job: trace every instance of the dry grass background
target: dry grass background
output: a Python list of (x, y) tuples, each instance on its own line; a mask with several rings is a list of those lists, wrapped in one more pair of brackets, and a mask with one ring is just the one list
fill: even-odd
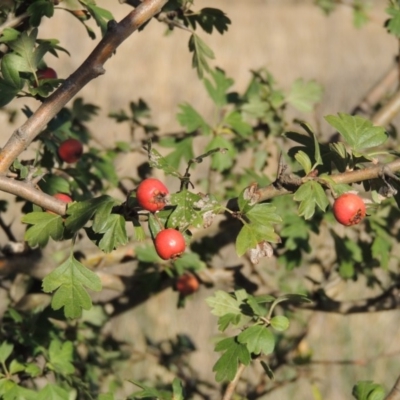
[[(374, 1), (370, 15), (372, 20), (359, 31), (353, 27), (351, 9), (341, 5), (335, 13), (327, 18), (309, 1), (263, 0), (196, 0), (196, 7), (212, 6), (223, 9), (233, 21), (229, 31), (223, 35), (202, 36), (216, 53), (215, 64), (236, 80), (234, 89), (243, 90), (246, 86), (252, 69), (267, 67), (283, 89), (288, 90), (295, 78), (315, 79), (324, 86), (324, 97), (316, 112), (306, 118), (326, 133), (330, 131), (321, 118), (325, 115), (352, 109), (367, 91), (390, 67), (396, 54), (398, 43), (383, 29), (386, 1)], [(154, 21), (142, 33), (136, 33), (123, 44), (105, 66), (106, 74), (92, 82), (80, 93), (86, 100), (103, 107), (92, 126), (97, 140), (108, 146), (116, 140), (129, 140), (128, 130), (106, 119), (107, 112), (126, 108), (129, 101), (143, 98), (152, 108), (155, 123), (166, 133), (179, 129), (175, 118), (179, 103), (188, 102), (211, 119), (213, 115), (212, 106), (191, 65), (191, 56), (187, 50), (188, 32), (176, 31), (168, 37), (164, 36), (164, 27)], [(312, 350), (316, 359), (333, 360), (379, 358), (363, 365), (317, 365), (310, 368), (306, 378), (273, 393), (268, 399), (313, 399), (312, 384), (320, 389), (323, 400), (350, 399), (352, 385), (358, 380), (370, 379), (384, 384), (388, 389), (400, 371), (399, 357), (388, 357), (383, 356), (400, 349), (399, 311), (378, 314), (344, 317), (319, 313), (313, 316), (313, 324), (306, 343)], [(176, 297), (169, 289), (148, 302), (116, 318), (110, 327), (118, 338), (132, 343), (138, 352), (146, 352), (146, 336), (155, 341), (173, 338), (181, 332), (189, 335), (198, 348), (191, 357), (192, 364), (203, 379), (213, 379), (212, 366), (215, 361), (213, 350), (213, 337), (216, 333), (216, 319), (211, 316), (203, 300), (213, 292), (204, 288), (182, 309), (175, 309)], [(44, 24), (41, 37), (60, 37), (61, 45), (72, 51), (71, 57), (61, 54), (59, 59), (47, 58), (48, 64), (56, 69), (61, 77), (66, 77), (78, 67), (96, 43), (88, 38), (80, 24), (63, 12), (57, 11), (55, 17)], [(147, 354), (144, 360), (123, 372), (126, 377), (139, 380), (165, 373), (154, 369), (151, 355)], [(133, 175), (139, 159), (120, 158), (117, 167), (120, 173)], [(127, 6), (104, 0), (97, 3), (111, 8), (118, 21), (131, 9)], [(261, 265), (267, 276), (276, 274), (274, 263)], [(10, 135), (9, 127), (2, 121), (1, 142)], [(243, 379), (252, 379), (253, 373), (250, 369), (243, 374)], [(232, 247), (224, 251), (235, 262)], [(289, 279), (295, 281), (299, 273), (295, 271)], [(346, 292), (353, 291), (353, 286), (347, 284)], [(310, 314), (304, 312), (303, 318), (311, 318)], [(131, 384), (125, 386), (132, 390)]]

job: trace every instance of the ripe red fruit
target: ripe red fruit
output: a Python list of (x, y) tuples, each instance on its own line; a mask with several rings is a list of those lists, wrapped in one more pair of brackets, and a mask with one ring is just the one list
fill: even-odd
[(64, 161), (68, 163), (73, 163), (77, 161), (81, 158), (83, 151), (83, 147), (82, 143), (78, 140), (74, 139), (68, 139), (63, 142), (60, 145), (58, 149), (58, 153), (60, 158)]
[(138, 204), (144, 209), (153, 212), (158, 211), (164, 208), (166, 204), (166, 196), (170, 193), (166, 187), (162, 182), (157, 179), (153, 178), (149, 178), (142, 181), (139, 185), (137, 189), (136, 196)]
[(66, 203), (69, 203), (73, 201), (71, 197), (69, 195), (62, 193), (58, 193), (53, 196), (54, 197)]
[(57, 74), (55, 70), (51, 68), (47, 67), (36, 71), (36, 73), (38, 80), (49, 79), (57, 79)]
[(361, 197), (353, 193), (344, 193), (335, 200), (333, 207), (333, 212), (335, 217), (337, 221), (343, 225), (348, 226), (354, 225), (360, 223), (366, 214), (366, 207), (364, 202)]
[[(71, 197), (69, 195), (62, 193), (57, 193), (52, 196), (66, 203), (69, 203), (73, 201)], [(54, 212), (47, 210), (47, 213), (54, 214), (55, 214)]]
[(168, 228), (163, 230), (158, 233), (155, 239), (154, 243), (157, 254), (164, 260), (174, 259), (181, 255), (184, 251), (186, 246), (185, 240), (181, 232), (172, 228)]
[(187, 273), (182, 275), (177, 279), (177, 280), (175, 284), (175, 288), (181, 295), (186, 296), (187, 296), (194, 293), (195, 292), (199, 289), (199, 282), (195, 276), (191, 274)]

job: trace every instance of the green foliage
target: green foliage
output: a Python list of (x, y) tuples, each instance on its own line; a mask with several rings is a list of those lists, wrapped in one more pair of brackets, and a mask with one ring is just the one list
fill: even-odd
[(30, 247), (45, 247), (51, 237), (54, 241), (61, 241), (64, 237), (64, 229), (62, 217), (58, 215), (45, 212), (37, 212), (35, 211), (22, 217), (21, 221), (30, 225), (25, 234), (24, 238)]
[[(230, 325), (241, 330), (239, 334), (219, 340), (215, 346), (215, 350), (223, 353), (212, 369), (216, 372), (216, 382), (232, 381), (235, 377), (240, 364), (249, 365), (253, 357), (271, 354), (275, 348), (275, 337), (269, 326), (278, 331), (286, 331), (289, 327), (289, 320), (284, 316), (272, 316), (275, 308), (279, 303), (287, 301), (298, 302), (308, 302), (307, 297), (300, 295), (285, 295), (276, 299), (271, 296), (252, 296), (242, 289), (230, 294), (223, 291), (217, 291), (213, 296), (206, 299), (207, 303), (212, 309), (212, 314), (219, 317), (218, 323), (220, 331), (224, 332)], [(265, 306), (271, 302), (270, 308)], [(264, 366), (268, 365), (263, 360)]]
[[(154, 124), (150, 107), (144, 99), (130, 100), (126, 108), (106, 113), (119, 129), (127, 128), (129, 137), (108, 147), (93, 138), (93, 118), (103, 118), (100, 108), (79, 97), (51, 118), (32, 144), (33, 156), (16, 158), (4, 178), (50, 195), (67, 192), (73, 199), (64, 216), (52, 214), (29, 202), (22, 195), (22, 221), (26, 226), (22, 254), (5, 249), (0, 265), (4, 282), (0, 293), (5, 304), (0, 329), (0, 397), (6, 399), (115, 399), (128, 363), (156, 359), (157, 379), (149, 373), (146, 382), (129, 381), (140, 388), (127, 398), (151, 398), (181, 400), (198, 396), (208, 398), (212, 389), (220, 395), (227, 381), (235, 381), (242, 368), (258, 362), (271, 381), (279, 374), (276, 385), (261, 379), (266, 394), (287, 382), (294, 382), (301, 376), (300, 365), (309, 363), (314, 355), (303, 348), (310, 325), (298, 310), (310, 297), (320, 309), (342, 303), (325, 290), (334, 279), (358, 281), (390, 298), (391, 288), (398, 280), (397, 262), (399, 181), (394, 171), (383, 168), (377, 179), (361, 179), (369, 215), (358, 227), (338, 227), (328, 206), (337, 195), (355, 189), (347, 178), (353, 172), (388, 163), (398, 157), (397, 134), (374, 125), (369, 118), (340, 112), (324, 118), (340, 139), (327, 141), (319, 128), (318, 113), (314, 113), (317, 129), (303, 121), (288, 121), (287, 111), (294, 107), (299, 113), (313, 113), (324, 91), (319, 83), (298, 78), (284, 91), (267, 68), (254, 69), (244, 90), (234, 92), (235, 80), (218, 67), (210, 66), (216, 55), (198, 32), (225, 34), (231, 22), (223, 11), (209, 6), (196, 11), (192, 0), (171, 0), (154, 19), (166, 24), (170, 30), (180, 28), (190, 32), (189, 51), (213, 110), (210, 118), (183, 99), (175, 116), (182, 129), (177, 133), (162, 132)], [(94, 0), (70, 0), (59, 3), (48, 0), (6, 2), (0, 10), (0, 105), (10, 122), (14, 122), (13, 100), (19, 96), (51, 104), (53, 97), (47, 98), (64, 80), (38, 78), (37, 70), (45, 68), (48, 55), (69, 54), (56, 39), (39, 38), (42, 21), (58, 13), (79, 19), (90, 39), (97, 37), (91, 25), (97, 25), (102, 35), (113, 35), (111, 12), (96, 5)], [(202, 381), (186, 357), (195, 347), (190, 338), (155, 342), (146, 336), (146, 354), (141, 354), (129, 343), (117, 343), (107, 332), (110, 319), (172, 285), (168, 295), (178, 296), (178, 307), (190, 306), (191, 296), (186, 298), (176, 285), (178, 278), (189, 272), (199, 284), (215, 291), (206, 299), (221, 333), (215, 340), (215, 350), (219, 354), (213, 368), (217, 385)], [(163, 209), (154, 213), (141, 209), (134, 190), (141, 178), (151, 176), (154, 168), (173, 181)], [(164, 261), (157, 255), (152, 240), (164, 228), (178, 229), (184, 236), (187, 247), (181, 257)], [(70, 255), (56, 251), (47, 262), (55, 267), (43, 279), (34, 259), (48, 244), (71, 240)], [(63, 162), (57, 152), (61, 142), (72, 137), (81, 141), (85, 152), (75, 164)], [(352, 389), (355, 399), (383, 399), (383, 387), (364, 380)], [(122, 177), (115, 165), (119, 156), (142, 157), (144, 148), (149, 160)], [(357, 28), (368, 22), (368, 2), (356, 0), (348, 4), (353, 10), (353, 23)], [(390, 17), (385, 25), (390, 33), (400, 38), (399, 2), (392, 0), (387, 11)], [(79, 245), (86, 240), (91, 247), (107, 254), (93, 261)], [(328, 15), (338, 7), (337, 0), (316, 0), (316, 4)], [(237, 397), (260, 397), (252, 382), (246, 380), (246, 394), (239, 385)], [(6, 219), (0, 219), (0, 226), (11, 243), (17, 239)], [(4, 215), (12, 210), (12, 202), (3, 200), (0, 205)], [(38, 118), (29, 106), (23, 106), (24, 118)], [(109, 256), (115, 266), (97, 271)], [(329, 249), (329, 257), (321, 251), (320, 234)], [(315, 399), (323, 396), (315, 384), (312, 389)], [(106, 299), (91, 292), (100, 292), (104, 281)], [(230, 254), (233, 261), (224, 259), (225, 245)], [(25, 133), (17, 128), (14, 139)], [(292, 125), (301, 127), (302, 133), (294, 131)], [(93, 295), (101, 305), (92, 305)]]
[(98, 276), (83, 265), (71, 255), (68, 259), (43, 279), (43, 290), (47, 293), (55, 292), (52, 299), (52, 305), (53, 309), (57, 310), (63, 307), (66, 318), (79, 318), (82, 314), (82, 310), (88, 310), (92, 307), (92, 302), (90, 297), (84, 287), (94, 291), (101, 291), (101, 282)]
[(385, 397), (385, 392), (382, 386), (378, 384), (376, 384), (371, 381), (359, 381), (353, 388), (352, 394), (355, 399), (360, 400), (383, 400)]
[(300, 216), (303, 216), (306, 220), (312, 218), (315, 212), (317, 205), (324, 212), (329, 204), (329, 201), (324, 191), (322, 186), (318, 182), (312, 181), (308, 181), (303, 184), (296, 192), (293, 198), (296, 201), (300, 202), (298, 211)]
[(196, 68), (199, 78), (203, 77), (205, 72), (208, 72), (210, 69), (208, 62), (209, 58), (211, 60), (215, 58), (214, 53), (201, 38), (197, 35), (193, 33), (190, 38), (189, 43), (189, 51), (193, 53), (192, 62), (192, 67)]
[(379, 146), (383, 144), (387, 139), (387, 135), (384, 129), (385, 128), (373, 126), (372, 122), (358, 116), (352, 116), (347, 114), (339, 113), (338, 116), (334, 116), (330, 115), (325, 117), (326, 121), (338, 131), (354, 153), (356, 155), (360, 155), (363, 150)]

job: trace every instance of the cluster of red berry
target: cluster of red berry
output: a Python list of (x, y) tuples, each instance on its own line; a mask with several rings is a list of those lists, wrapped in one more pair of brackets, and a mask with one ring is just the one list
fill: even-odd
[[(154, 213), (163, 209), (166, 204), (169, 192), (167, 188), (160, 180), (153, 178), (149, 178), (142, 181), (139, 185), (136, 192), (136, 198), (138, 203), (143, 209)], [(162, 229), (156, 236), (154, 240), (155, 249), (157, 253), (162, 259), (167, 260), (176, 258), (184, 252), (186, 245), (184, 237), (180, 231), (172, 228), (165, 229)]]
[[(136, 192), (136, 198), (138, 203), (143, 209), (153, 213), (161, 210), (165, 207), (169, 193), (168, 189), (160, 180), (153, 178), (149, 178), (142, 181), (139, 185)], [(155, 250), (160, 257), (165, 260), (174, 259), (178, 257), (184, 252), (186, 245), (184, 237), (180, 231), (172, 228), (167, 228), (161, 230), (156, 236), (154, 240)], [(177, 278), (175, 284), (175, 288), (181, 295), (186, 296), (191, 294), (197, 291), (199, 287), (199, 282), (193, 274), (185, 273)]]

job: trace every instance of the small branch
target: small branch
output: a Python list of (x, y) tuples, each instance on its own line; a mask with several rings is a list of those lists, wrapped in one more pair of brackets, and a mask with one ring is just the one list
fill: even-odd
[(22, 181), (17, 181), (14, 179), (0, 176), (0, 190), (14, 195), (22, 198), (40, 206), (47, 210), (52, 211), (60, 215), (64, 215), (66, 211), (66, 204), (63, 202), (47, 194), (40, 191), (30, 184)]
[(232, 397), (235, 391), (237, 385), (244, 370), (246, 366), (244, 364), (240, 364), (237, 370), (236, 374), (234, 378), (228, 385), (222, 398), (222, 400), (231, 400)]
[(380, 126), (387, 126), (395, 117), (400, 111), (400, 90), (398, 90), (382, 108), (378, 110), (376, 114), (371, 118), (372, 124)]
[(103, 38), (86, 60), (82, 64), (71, 76), (67, 78), (59, 88), (47, 98), (37, 110), (21, 127), (16, 130), (5, 145), (0, 152), (0, 173), (6, 173), (13, 162), (29, 145), (44, 128), (51, 119), (89, 82), (93, 79), (104, 73), (103, 65), (113, 54), (119, 45), (144, 23), (160, 11), (162, 7), (166, 4), (167, 0), (144, 0), (138, 7), (127, 15), (121, 22), (117, 23), (114, 21), (109, 22), (109, 29)]
[(400, 376), (399, 376), (395, 383), (393, 387), (385, 399), (386, 400), (400, 400)]
[(3, 230), (9, 241), (13, 242), (17, 242), (17, 240), (10, 228), (10, 225), (7, 225), (1, 216), (0, 214), (0, 228)]
[(317, 291), (312, 298), (313, 302), (311, 303), (295, 305), (294, 307), (316, 311), (336, 313), (344, 315), (359, 313), (369, 313), (382, 311), (395, 310), (400, 308), (400, 282), (399, 282), (391, 286), (378, 296), (369, 298), (352, 301), (337, 301), (327, 296), (325, 292), (321, 290)]
[(394, 357), (399, 355), (400, 351), (399, 350), (390, 353), (386, 353), (378, 355), (377, 356), (363, 359), (335, 360), (312, 360), (311, 359), (310, 364), (328, 365), (348, 365), (365, 366), (373, 362), (375, 362), (379, 359)]
[(394, 90), (392, 89), (397, 87), (398, 79), (398, 67), (396, 63), (367, 93), (359, 104), (354, 108), (353, 113), (362, 112), (368, 115), (370, 115), (375, 107), (382, 99), (389, 92)]
[(5, 29), (15, 27), (22, 23), (25, 19), (29, 17), (29, 15), (28, 13), (24, 13), (20, 15), (11, 19), (9, 19), (4, 23), (0, 26), (0, 35), (2, 34)]

